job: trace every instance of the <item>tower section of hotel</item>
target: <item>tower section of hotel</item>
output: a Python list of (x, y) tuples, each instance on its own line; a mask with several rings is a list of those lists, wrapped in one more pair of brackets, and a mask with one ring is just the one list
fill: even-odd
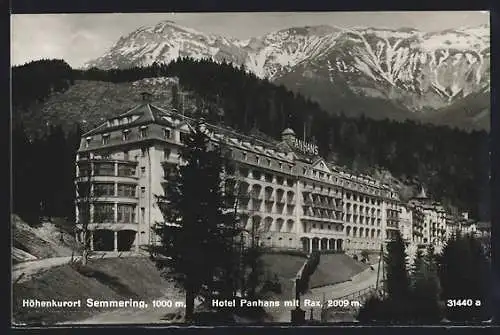
[(164, 177), (172, 167), (179, 164), (178, 150), (182, 145), (183, 138), (188, 131), (187, 124), (180, 119), (174, 120), (163, 110), (148, 103), (139, 105), (116, 117), (108, 120), (96, 128), (83, 135), (77, 155), (76, 168), (77, 199), (76, 203), (77, 221), (77, 239), (82, 239), (83, 199), (79, 185), (91, 182), (91, 199), (88, 229), (90, 233), (91, 249), (98, 251), (119, 251), (138, 250), (140, 245), (147, 245), (154, 242), (156, 238), (151, 229), (156, 222), (162, 222), (163, 217), (156, 203), (155, 195), (163, 195)]
[(302, 249), (306, 251), (326, 250), (345, 251), (356, 253), (362, 250), (378, 250), (385, 240), (393, 238), (392, 227), (386, 224), (388, 218), (393, 219), (395, 229), (398, 229), (398, 219), (399, 199), (396, 193), (387, 186), (367, 176), (355, 175), (331, 163), (327, 162), (319, 156), (315, 146), (298, 140), (293, 130), (287, 128), (282, 134), (281, 149), (289, 152), (295, 163), (295, 173), (298, 179), (297, 188), (298, 197), (297, 201), (300, 238)]

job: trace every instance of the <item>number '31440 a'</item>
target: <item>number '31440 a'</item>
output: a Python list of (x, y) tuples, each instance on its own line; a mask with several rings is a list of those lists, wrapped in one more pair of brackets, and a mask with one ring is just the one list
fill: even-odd
[(481, 306), (481, 302), (480, 300), (464, 299), (448, 299), (447, 302), (447, 306), (450, 307), (466, 307)]

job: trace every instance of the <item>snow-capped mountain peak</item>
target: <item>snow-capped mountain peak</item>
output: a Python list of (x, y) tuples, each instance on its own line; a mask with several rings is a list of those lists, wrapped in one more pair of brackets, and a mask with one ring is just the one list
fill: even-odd
[(163, 21), (149, 27), (141, 27), (127, 36), (121, 38), (101, 57), (86, 64), (86, 67), (113, 68), (150, 65), (154, 62), (167, 63), (179, 57), (188, 56), (197, 59), (208, 58), (218, 62), (224, 60), (247, 69), (259, 77), (283, 83), (293, 89), (303, 88), (311, 82), (320, 82), (338, 88), (339, 83), (344, 82), (343, 89), (358, 94), (398, 100), (413, 111), (428, 107), (439, 108), (457, 99), (489, 88), (490, 31), (487, 25), (444, 30), (437, 32), (425, 33), (412, 28), (389, 29), (385, 28), (363, 27), (348, 28), (325, 25), (288, 28), (245, 40), (239, 40), (202, 32), (180, 25), (173, 21)]

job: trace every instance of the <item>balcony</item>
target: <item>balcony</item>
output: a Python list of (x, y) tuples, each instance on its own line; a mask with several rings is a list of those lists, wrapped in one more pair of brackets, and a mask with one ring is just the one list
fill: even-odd
[(274, 202), (274, 197), (271, 195), (266, 195), (264, 199), (266, 203), (267, 202)]
[(176, 157), (173, 157), (172, 155), (161, 161), (161, 164), (162, 166), (167, 165), (179, 165), (181, 163), (180, 158)]
[[(90, 181), (91, 183), (96, 182), (118, 182), (122, 181), (124, 182), (136, 184), (138, 182), (139, 176), (138, 178), (135, 174), (133, 175), (128, 175), (103, 174), (99, 175), (93, 175), (90, 177)], [(85, 183), (89, 182), (89, 178), (88, 176), (82, 175), (84, 176), (80, 176), (76, 177), (75, 181), (78, 183)]]
[(77, 162), (78, 163), (80, 162), (88, 164), (89, 163), (100, 163), (98, 162), (107, 163), (117, 163), (122, 164), (137, 165), (138, 161), (127, 159), (118, 159), (109, 157), (103, 158), (97, 158), (95, 157), (91, 158), (87, 157), (80, 157)]
[[(139, 198), (138, 196), (134, 196), (116, 195), (118, 196), (110, 195), (104, 195), (100, 196), (96, 196), (95, 199), (97, 201), (115, 203), (131, 203), (135, 204), (139, 202)], [(77, 203), (82, 202), (82, 197), (80, 197), (76, 199)]]

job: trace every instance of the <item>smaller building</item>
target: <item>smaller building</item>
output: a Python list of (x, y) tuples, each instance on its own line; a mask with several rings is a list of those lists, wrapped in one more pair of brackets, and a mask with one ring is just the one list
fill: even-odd
[(401, 233), (401, 235), (404, 241), (408, 244), (412, 243), (413, 237), (413, 213), (412, 209), (408, 206), (407, 205), (403, 205), (401, 206), (400, 215), (400, 220), (399, 229)]

